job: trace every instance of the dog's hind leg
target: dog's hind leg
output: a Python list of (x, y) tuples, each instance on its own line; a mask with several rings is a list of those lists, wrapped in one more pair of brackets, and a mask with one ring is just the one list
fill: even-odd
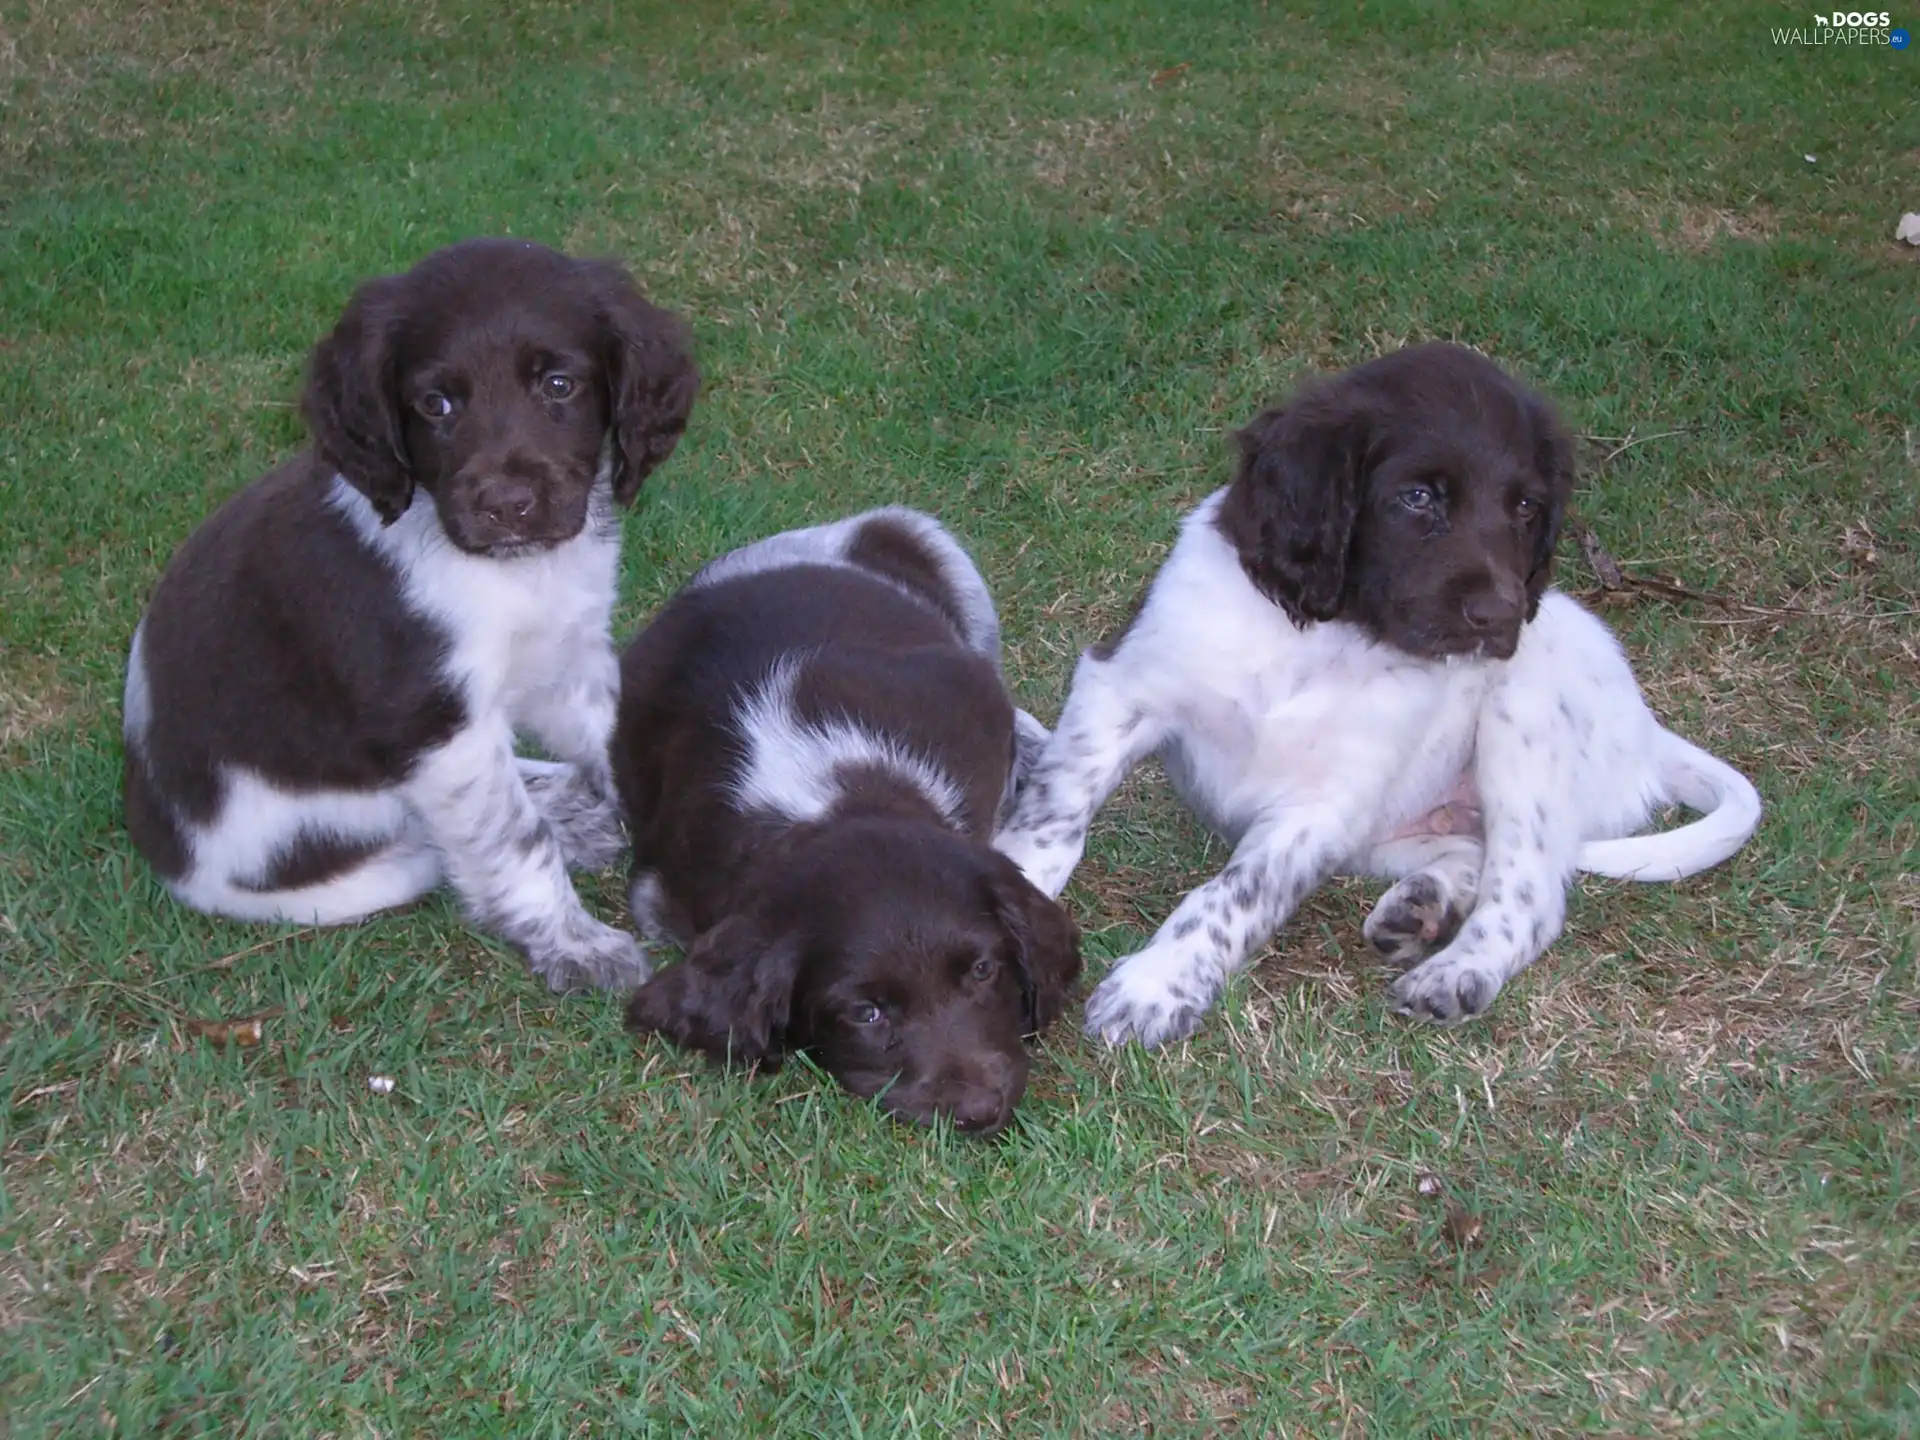
[(177, 900), (202, 911), (250, 921), (329, 925), (349, 923), (415, 901), (441, 884), (444, 874), (440, 856), (398, 792), (300, 792), (285, 790), (243, 770), (225, 772), (220, 810), (210, 824), (185, 827), (192, 861), (184, 872), (167, 883)]
[(1477, 901), (1484, 848), (1476, 834), (1400, 836), (1373, 846), (1362, 867), (1369, 873), (1396, 878), (1396, 883), (1382, 895), (1364, 923), (1363, 934), (1374, 950), (1388, 962), (1406, 969), (1450, 942)]
[(616, 800), (596, 779), (573, 764), (518, 757), (516, 762), (530, 800), (553, 831), (569, 868), (590, 871), (603, 869), (617, 859), (625, 847), (626, 837)]

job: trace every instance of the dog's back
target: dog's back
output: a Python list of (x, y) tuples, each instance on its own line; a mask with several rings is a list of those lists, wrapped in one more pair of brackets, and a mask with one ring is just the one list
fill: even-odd
[(737, 875), (756, 850), (790, 825), (822, 820), (864, 783), (904, 783), (953, 829), (984, 839), (989, 836), (1011, 763), (1014, 714), (993, 657), (970, 646), (951, 607), (861, 563), (823, 557), (703, 576), (673, 599), (627, 650), (622, 661), (622, 703), (613, 746), (616, 779), (632, 833), (636, 867), (655, 870), (681, 919), (672, 929), (705, 929), (726, 912)]

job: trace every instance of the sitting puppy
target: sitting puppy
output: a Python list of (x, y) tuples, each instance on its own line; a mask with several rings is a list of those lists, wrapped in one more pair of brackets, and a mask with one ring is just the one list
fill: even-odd
[(998, 622), (983, 580), (962, 548), (927, 515), (886, 508), (828, 525), (778, 535), (713, 561), (670, 602), (624, 653), (612, 766), (633, 839), (632, 909), (642, 933), (670, 936), (689, 952), (632, 996), (627, 1023), (719, 1059), (775, 1062), (787, 1050), (807, 1050), (846, 1087), (920, 1123), (946, 1114), (958, 1128), (985, 1135), (1004, 1127), (1025, 1087), (1029, 1063), (1021, 1040), (1058, 1016), (1080, 969), (1077, 931), (1061, 907), (1034, 889), (986, 840), (1015, 783), (1015, 751), (1035, 752), (1046, 731), (1012, 706), (1000, 677)]
[[(1087, 1002), (1087, 1030), (1113, 1043), (1158, 1044), (1187, 1036), (1236, 970), (1329, 874), (1358, 871), (1396, 879), (1363, 927), (1374, 949), (1408, 969), (1391, 987), (1398, 1011), (1449, 1024), (1478, 1013), (1559, 935), (1573, 872), (1670, 881), (1721, 862), (1745, 844), (1761, 814), (1754, 788), (1731, 768), (1660, 726), (1644, 703), (1622, 651), (1602, 623), (1546, 584), (1573, 472), (1570, 440), (1547, 404), (1470, 350), (1438, 344), (1402, 350), (1307, 389), (1242, 432), (1238, 478), (1197, 506), (1127, 629), (1083, 655), (1063, 715), (996, 842), (1045, 893), (1058, 894), (1079, 859), (1091, 816), (1134, 762), (1158, 750), (1177, 790), (1200, 818), (1236, 847), (1223, 873), (1188, 895), (1144, 950), (1120, 962)], [(1668, 834), (1628, 840), (1660, 807), (1677, 801), (1706, 815)]]
[[(517, 946), (552, 987), (631, 985), (648, 972), (635, 939), (589, 917), (572, 888), (566, 866), (606, 864), (622, 841), (605, 753), (614, 716), (618, 666), (609, 635), (621, 540), (618, 513), (682, 435), (699, 385), (683, 324), (643, 299), (616, 265), (570, 259), (532, 243), (494, 238), (447, 247), (404, 274), (365, 283), (313, 356), (302, 406), (317, 444), (233, 497), (185, 542), (167, 569), (133, 638), (124, 701), (126, 815), (134, 842), (184, 904), (240, 919), (335, 924), (408, 902), (450, 879), (472, 916)], [(529, 731), (558, 763), (515, 759), (515, 730)]]

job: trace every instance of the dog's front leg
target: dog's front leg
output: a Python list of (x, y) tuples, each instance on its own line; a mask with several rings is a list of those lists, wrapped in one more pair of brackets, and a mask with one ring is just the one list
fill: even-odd
[(1566, 889), (1574, 873), (1581, 836), (1580, 796), (1589, 726), (1580, 703), (1561, 704), (1561, 690), (1517, 675), (1490, 696), (1477, 729), (1475, 778), (1483, 809), (1485, 833), (1478, 902), (1450, 943), (1402, 975), (1389, 989), (1398, 1013), (1450, 1025), (1485, 1012), (1506, 983), (1542, 955), (1562, 931), (1566, 909)]
[(445, 857), (449, 878), (475, 920), (524, 952), (533, 971), (556, 990), (620, 987), (639, 984), (651, 972), (642, 949), (632, 936), (601, 923), (586, 912), (572, 886), (561, 841), (530, 796), (513, 753), (511, 732), (503, 725), (473, 727), (421, 760), (406, 785), (407, 794)]
[(1260, 822), (1246, 832), (1221, 874), (1189, 893), (1144, 949), (1119, 961), (1086, 1003), (1086, 1032), (1115, 1046), (1131, 1039), (1151, 1048), (1188, 1037), (1217, 999), (1229, 977), (1278, 931), (1306, 896), (1329, 875), (1352, 846), (1351, 836), (1343, 835), (1335, 812), (1316, 817), (1293, 813)]
[(589, 870), (600, 869), (616, 860), (626, 842), (610, 772), (609, 749), (618, 699), (618, 664), (610, 645), (601, 644), (583, 653), (565, 681), (528, 698), (523, 722), (536, 740), (562, 763), (557, 765), (522, 759), (518, 765), (534, 805), (554, 831), (570, 867)]
[(1164, 739), (1165, 725), (1120, 686), (1115, 667), (1089, 653), (1080, 660), (1068, 700), (1051, 736), (1021, 783), (1010, 814), (995, 836), (993, 846), (1013, 860), (1036, 887), (1049, 897), (1058, 897), (1082, 855), (1091, 818), (1131, 768)]

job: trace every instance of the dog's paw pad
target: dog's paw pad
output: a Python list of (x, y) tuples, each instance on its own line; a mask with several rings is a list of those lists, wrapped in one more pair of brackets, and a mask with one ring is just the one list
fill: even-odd
[(1451, 1026), (1486, 1012), (1501, 989), (1499, 977), (1476, 965), (1442, 963), (1437, 959), (1425, 962), (1393, 982), (1389, 992), (1394, 1009), (1400, 1015)]
[(1450, 901), (1447, 891), (1435, 877), (1423, 872), (1403, 878), (1383, 895), (1363, 925), (1363, 936), (1383, 960), (1407, 968), (1449, 943), (1465, 917)]

